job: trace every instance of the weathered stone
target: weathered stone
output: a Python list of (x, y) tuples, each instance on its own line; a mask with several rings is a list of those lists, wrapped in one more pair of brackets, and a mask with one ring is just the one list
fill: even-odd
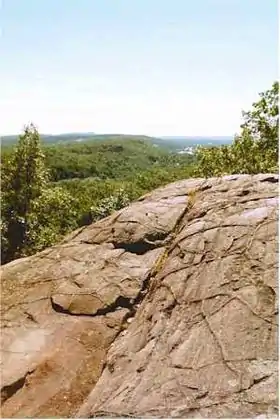
[(2, 267), (2, 417), (183, 417), (187, 418), (264, 417), (277, 417), (278, 355), (277, 343), (278, 329), (277, 245), (278, 176), (271, 174), (235, 175), (219, 178), (186, 180), (174, 183), (148, 194), (130, 206), (92, 225), (78, 230), (67, 236), (62, 243), (31, 257), (15, 261)]

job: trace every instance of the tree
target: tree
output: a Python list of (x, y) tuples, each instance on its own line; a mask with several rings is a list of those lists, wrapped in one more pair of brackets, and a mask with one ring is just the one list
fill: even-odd
[(7, 244), (2, 253), (2, 258), (10, 260), (20, 254), (22, 249), (28, 240), (27, 234), (28, 228), (28, 215), (30, 211), (31, 201), (39, 197), (46, 185), (48, 178), (44, 162), (44, 156), (42, 152), (38, 131), (34, 125), (30, 124), (25, 127), (23, 134), (19, 137), (18, 142), (10, 158), (5, 163), (2, 169), (2, 201), (1, 205), (2, 229), (2, 235), (4, 235)]
[(195, 174), (199, 176), (219, 176), (224, 174), (243, 173), (253, 174), (274, 172), (278, 172), (278, 157), (279, 109), (278, 105), (279, 95), (279, 86), (278, 82), (274, 82), (271, 89), (260, 94), (260, 100), (252, 104), (252, 110), (242, 113), (244, 121), (241, 127), (241, 134), (236, 136), (232, 145), (212, 148), (199, 148), (197, 154), (198, 163)]
[(241, 128), (247, 131), (258, 143), (260, 149), (264, 152), (268, 150), (274, 153), (273, 159), (278, 160), (278, 143), (279, 121), (279, 109), (278, 105), (279, 101), (279, 82), (274, 82), (271, 89), (266, 91), (267, 92), (260, 93), (260, 100), (253, 104), (253, 109), (250, 111), (242, 113), (245, 122), (242, 124)]

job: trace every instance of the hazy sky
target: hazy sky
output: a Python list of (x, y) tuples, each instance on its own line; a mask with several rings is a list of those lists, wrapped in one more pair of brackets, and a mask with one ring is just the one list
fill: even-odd
[(26, 122), (33, 121), (39, 128), (40, 132), (51, 133), (93, 131), (99, 133), (123, 133), (157, 135), (231, 135), (238, 131), (241, 118), (241, 110), (249, 108), (259, 92), (268, 89), (277, 77), (277, 0), (2, 0), (0, 87), (0, 134), (18, 133)]

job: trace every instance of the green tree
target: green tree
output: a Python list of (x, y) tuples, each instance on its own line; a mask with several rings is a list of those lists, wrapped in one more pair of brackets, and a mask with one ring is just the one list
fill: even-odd
[(259, 149), (265, 153), (269, 150), (274, 154), (270, 157), (276, 160), (278, 159), (278, 143), (279, 121), (279, 84), (277, 80), (273, 84), (271, 89), (266, 91), (267, 92), (260, 93), (260, 101), (253, 103), (253, 109), (247, 112), (243, 112), (244, 123), (242, 124), (241, 128), (246, 130), (248, 134), (250, 134), (258, 144)]
[(21, 250), (25, 245), (28, 239), (27, 235), (28, 227), (28, 215), (30, 211), (31, 201), (40, 196), (47, 183), (47, 172), (44, 162), (44, 156), (42, 152), (38, 131), (34, 125), (30, 124), (24, 128), (23, 134), (19, 136), (18, 143), (10, 157), (3, 166), (2, 171), (2, 192), (1, 213), (2, 235), (6, 237), (4, 243), (7, 244), (2, 251), (2, 259), (9, 260), (21, 254)]
[(272, 88), (260, 94), (260, 100), (252, 104), (252, 110), (242, 113), (244, 121), (241, 127), (241, 134), (236, 136), (232, 145), (228, 146), (209, 148), (199, 148), (197, 154), (198, 165), (194, 174), (207, 177), (214, 176), (219, 176), (224, 174), (243, 173), (253, 174), (274, 172), (278, 172), (278, 157), (279, 109), (278, 105), (279, 97), (279, 86), (278, 82), (274, 82)]

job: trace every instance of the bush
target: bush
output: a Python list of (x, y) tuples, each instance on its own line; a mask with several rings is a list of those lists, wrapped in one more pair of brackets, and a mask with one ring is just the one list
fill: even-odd
[(92, 206), (90, 209), (91, 222), (96, 221), (108, 216), (114, 211), (118, 210), (126, 206), (130, 203), (130, 200), (128, 195), (123, 188), (122, 188), (117, 191), (115, 195), (111, 195), (101, 200), (96, 206)]

